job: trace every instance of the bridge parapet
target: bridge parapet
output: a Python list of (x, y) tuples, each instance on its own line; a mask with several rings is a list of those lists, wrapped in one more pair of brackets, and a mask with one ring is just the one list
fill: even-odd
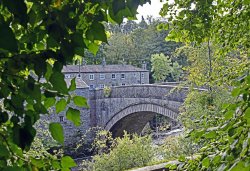
[[(188, 89), (187, 87), (181, 88), (181, 89), (177, 91), (177, 87), (179, 86), (169, 85), (157, 85), (149, 84), (145, 84), (143, 85), (133, 85), (125, 86), (113, 87), (111, 88), (111, 92), (109, 98), (145, 98), (160, 99), (164, 100), (165, 99), (182, 102), (185, 99)], [(92, 96), (92, 100), (97, 99), (102, 99), (107, 98), (104, 94), (103, 90), (95, 90), (95, 96)]]

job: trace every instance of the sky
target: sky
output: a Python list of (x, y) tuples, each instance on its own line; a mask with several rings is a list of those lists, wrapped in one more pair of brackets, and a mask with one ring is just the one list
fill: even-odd
[(141, 16), (144, 16), (145, 19), (148, 15), (152, 15), (155, 19), (155, 17), (160, 17), (159, 13), (164, 3), (165, 2), (160, 2), (160, 0), (151, 0), (151, 6), (149, 3), (142, 5), (144, 6), (139, 6), (138, 10), (136, 11), (140, 14), (137, 14), (137, 19), (140, 20), (141, 20)]

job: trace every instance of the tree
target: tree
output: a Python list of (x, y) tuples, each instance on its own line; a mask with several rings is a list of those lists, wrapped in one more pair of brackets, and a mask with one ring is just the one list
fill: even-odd
[[(23, 168), (30, 170), (67, 170), (75, 165), (74, 161), (68, 156), (46, 162), (42, 158), (38, 159), (28, 155), (24, 155), (30, 148), (36, 134), (36, 130), (33, 125), (40, 119), (40, 114), (47, 114), (49, 109), (55, 105), (57, 113), (67, 109), (67, 119), (73, 122), (76, 126), (80, 124), (80, 112), (72, 107), (65, 108), (73, 99), (75, 106), (87, 107), (85, 98), (77, 96), (73, 96), (69, 91), (74, 91), (76, 87), (73, 79), (69, 88), (64, 81), (64, 76), (61, 72), (63, 65), (71, 62), (75, 55), (84, 56), (84, 50), (86, 49), (95, 54), (101, 42), (107, 42), (107, 38), (103, 22), (114, 22), (121, 23), (124, 17), (134, 17), (138, 6), (149, 0), (137, 1), (93, 1), (83, 2), (78, 0), (72, 1), (50, 0), (44, 0), (38, 1), (32, 0), (24, 1), (2, 0), (0, 3), (0, 64), (0, 100), (4, 102), (0, 110), (0, 170), (19, 170)], [(64, 139), (62, 126), (58, 123), (50, 123), (49, 127), (52, 137), (63, 145)], [(39, 81), (44, 78), (43, 82)]]
[(91, 53), (89, 50), (85, 50), (84, 55), (84, 57), (79, 58), (85, 60), (86, 64), (91, 65), (96, 65), (101, 64), (101, 63), (104, 57), (105, 59), (106, 57), (106, 55), (104, 50), (105, 46), (105, 43), (102, 43), (99, 47), (98, 52), (97, 50), (96, 54)]
[(205, 91), (201, 92), (197, 91), (192, 91), (188, 94), (183, 106), (180, 109), (180, 113), (179, 120), (180, 118), (182, 124), (184, 125), (186, 130), (198, 129), (205, 128), (203, 127), (209, 128), (219, 124), (219, 123), (223, 118), (222, 110), (223, 108), (223, 104), (228, 103), (233, 103), (236, 99), (231, 96), (230, 92), (226, 91), (221, 88), (217, 88), (217, 89), (212, 91), (212, 92)]
[[(162, 53), (171, 57), (172, 60), (171, 54), (175, 51), (175, 49), (181, 45), (180, 43), (176, 43), (172, 41), (166, 42), (164, 38), (169, 32), (165, 30), (158, 30), (157, 25), (161, 23), (160, 21), (149, 18), (148, 21), (142, 20), (141, 23), (129, 22), (122, 23), (120, 27), (117, 25), (108, 24), (107, 27), (111, 35), (108, 40), (109, 44), (107, 46), (105, 43), (103, 51), (97, 51), (97, 56), (100, 54), (105, 56), (108, 63), (115, 63), (113, 64), (121, 63), (125, 63), (134, 65), (140, 67), (143, 62), (147, 62), (150, 70), (150, 66), (151, 68), (150, 62), (150, 58), (152, 54), (158, 53)], [(172, 61), (175, 61), (174, 57)]]
[(117, 33), (112, 35), (108, 41), (110, 43), (103, 48), (105, 49), (104, 53), (106, 57), (106, 61), (109, 63), (114, 64), (122, 64), (120, 63), (127, 61), (125, 62), (129, 63), (133, 60), (130, 59), (133, 59), (134, 55), (131, 50), (132, 48), (133, 50), (133, 44), (131, 39), (130, 36), (123, 33)]
[(151, 56), (152, 70), (154, 79), (158, 82), (161, 81), (165, 81), (167, 76), (171, 73), (171, 62), (170, 58), (161, 53), (162, 54), (155, 54)]
[[(189, 83), (189, 84), (197, 86), (211, 87), (215, 87), (219, 86), (225, 89), (230, 88), (236, 80), (249, 70), (248, 66), (250, 62), (248, 58), (246, 53), (243, 53), (239, 51), (234, 51), (224, 56), (223, 57), (217, 54), (212, 53), (210, 61), (208, 57), (207, 48), (206, 44), (202, 44), (202, 45), (194, 47), (186, 45), (176, 49), (175, 54), (174, 53), (175, 58), (185, 58), (187, 62), (186, 66), (184, 67), (185, 73), (185, 77)], [(212, 51), (217, 52), (219, 47), (213, 45), (210, 47)], [(211, 68), (209, 63), (212, 63)]]
[(179, 63), (175, 61), (174, 63), (173, 61), (172, 67), (171, 78), (172, 76), (173, 80), (178, 81), (180, 81), (181, 75), (182, 77), (183, 69), (182, 71), (182, 66), (178, 64)]
[[(166, 28), (171, 27), (167, 40), (173, 40), (195, 44), (199, 44), (205, 42), (213, 41), (213, 44), (218, 44), (224, 52), (230, 51), (239, 47), (247, 51), (249, 46), (249, 41), (246, 40), (250, 37), (248, 30), (249, 18), (248, 14), (249, 8), (249, 1), (242, 1), (238, 0), (234, 1), (229, 0), (225, 1), (193, 1), (189, 0), (187, 1), (181, 0), (172, 4), (168, 2), (164, 4), (163, 8), (161, 10), (161, 16), (167, 16), (169, 22)], [(178, 13), (175, 11), (178, 9)]]
[(151, 64), (152, 66), (151, 71), (153, 72), (153, 76), (154, 78), (157, 82), (161, 81), (165, 81), (166, 79), (172, 81), (179, 81), (182, 74), (182, 67), (175, 61), (176, 62), (171, 62), (171, 59), (167, 56), (166, 56), (162, 53), (160, 54), (155, 54), (151, 55)]
[[(236, 50), (241, 54), (246, 54), (249, 56), (249, 30), (249, 19), (250, 5), (248, 1), (243, 1), (237, 0), (233, 1), (229, 0), (225, 1), (201, 1), (181, 0), (174, 3), (175, 4), (166, 3), (162, 9), (160, 14), (170, 16), (169, 21), (171, 29), (168, 39), (175, 40), (179, 40), (194, 45), (199, 45), (206, 43), (209, 60), (211, 62), (211, 45), (219, 47), (216, 51), (212, 52), (216, 55), (223, 59), (226, 56), (232, 54)], [(235, 80), (231, 86), (237, 86), (232, 91), (232, 96), (239, 97), (237, 102), (234, 102), (224, 105), (222, 113), (224, 118), (217, 124), (209, 128), (203, 128), (192, 131), (190, 135), (198, 142), (205, 142), (196, 159), (188, 159), (181, 164), (178, 169), (193, 170), (249, 170), (249, 160), (250, 158), (248, 140), (249, 124), (249, 118), (250, 108), (249, 104), (250, 98), (250, 81), (249, 70), (241, 74), (243, 75), (236, 82)], [(214, 82), (211, 79), (213, 76), (211, 71), (209, 77), (210, 78), (209, 83)], [(212, 65), (210, 64), (210, 70)]]

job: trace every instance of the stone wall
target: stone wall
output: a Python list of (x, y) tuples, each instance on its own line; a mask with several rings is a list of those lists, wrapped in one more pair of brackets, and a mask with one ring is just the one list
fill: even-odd
[[(66, 110), (57, 114), (56, 115), (55, 109), (51, 109), (53, 110), (51, 115), (45, 117), (51, 122), (57, 122), (62, 124), (64, 130), (65, 144), (66, 146), (76, 142), (78, 141), (80, 137), (79, 135), (81, 135), (85, 134), (87, 130), (91, 127), (91, 123), (90, 119), (91, 119), (90, 113), (91, 110), (89, 109), (77, 107), (75, 105), (71, 104), (68, 106), (71, 106), (79, 110), (80, 110), (81, 125), (78, 127), (77, 127), (70, 121), (66, 119)], [(91, 95), (91, 93), (88, 88), (81, 88), (83, 89), (78, 89), (74, 92), (78, 95), (84, 96), (85, 97), (89, 99)]]
[[(106, 72), (100, 73), (80, 73), (80, 74), (76, 72), (76, 73), (65, 74), (66, 77), (70, 77), (71, 78), (75, 77), (79, 77), (88, 85), (94, 85), (94, 89), (95, 88), (99, 89), (101, 84), (107, 86), (111, 87), (112, 86), (132, 85), (137, 84), (149, 84), (149, 72), (147, 71), (132, 71), (130, 72), (110, 72), (104, 73)], [(94, 75), (94, 79), (92, 80), (89, 79), (89, 74)], [(100, 74), (104, 74), (106, 78), (102, 79), (100, 78)], [(113, 79), (112, 80), (111, 75), (114, 74), (116, 75), (115, 79)], [(122, 79), (121, 74), (125, 74), (125, 78), (123, 78)]]
[[(145, 72), (147, 71), (143, 72), (126, 72), (102, 73), (83, 73), (82, 75), (82, 79), (89, 85), (95, 85), (95, 88), (100, 88), (101, 83), (102, 84), (106, 86), (120, 86), (124, 84), (124, 85), (141, 84), (148, 84), (149, 82), (149, 72)], [(89, 74), (93, 74), (94, 76), (94, 80), (89, 80)], [(100, 74), (104, 74), (105, 75), (105, 79), (100, 79)], [(114, 74), (116, 75), (115, 79), (113, 79), (112, 80), (111, 75)], [(125, 78), (121, 78), (121, 74), (125, 74)], [(144, 75), (144, 77), (141, 76)]]

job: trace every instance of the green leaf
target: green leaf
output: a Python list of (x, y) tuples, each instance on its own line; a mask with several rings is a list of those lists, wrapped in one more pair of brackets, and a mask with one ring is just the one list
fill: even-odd
[(181, 155), (178, 159), (178, 161), (183, 162), (186, 160), (185, 156)]
[(29, 76), (27, 81), (25, 82), (23, 91), (27, 94), (30, 99), (30, 97), (38, 101), (40, 101), (41, 97), (41, 95), (40, 86), (36, 84), (35, 83), (34, 77), (33, 79), (31, 76)]
[(171, 164), (169, 168), (171, 170), (176, 170), (177, 168), (177, 164)]
[(60, 143), (63, 144), (64, 140), (64, 134), (62, 125), (59, 123), (50, 123), (49, 126), (49, 130), (53, 138)]
[(129, 9), (131, 13), (135, 15), (137, 13), (137, 9), (140, 3), (140, 0), (127, 0), (127, 6)]
[(247, 125), (250, 126), (250, 118), (248, 118), (247, 121)]
[(68, 90), (71, 91), (77, 90), (76, 89), (76, 84), (75, 79), (77, 78), (73, 78), (71, 81), (71, 84)]
[(107, 37), (106, 35), (104, 25), (99, 22), (96, 22), (92, 23), (92, 24), (89, 29), (86, 33), (86, 35), (87, 39), (88, 39), (93, 42), (95, 41), (93, 40), (99, 40), (103, 42), (107, 42)]
[(214, 157), (213, 162), (215, 164), (216, 164), (220, 163), (221, 159), (221, 157), (222, 156), (218, 155)]
[(22, 149), (15, 144), (13, 143), (10, 144), (10, 149), (13, 151), (15, 151), (15, 154), (20, 157), (23, 157), (23, 153)]
[(49, 91), (45, 90), (44, 93), (45, 97), (49, 98), (50, 97), (56, 97), (57, 96), (57, 92)]
[(66, 83), (64, 79), (64, 75), (62, 73), (54, 71), (51, 76), (49, 80), (52, 84), (54, 89), (61, 93), (66, 94), (68, 94), (68, 91)]
[(0, 160), (0, 167), (8, 166), (7, 165), (7, 161), (5, 160)]
[(47, 81), (49, 81), (49, 79), (52, 73), (52, 67), (49, 63), (45, 64), (47, 65), (46, 70), (45, 76), (44, 76)]
[(202, 166), (206, 168), (208, 168), (210, 163), (210, 161), (208, 157), (207, 157), (203, 159), (202, 162)]
[(110, 11), (109, 15), (110, 13), (110, 18), (119, 24), (121, 24), (123, 21), (124, 17), (134, 17), (134, 16), (131, 12), (129, 8), (125, 7), (127, 8), (121, 10), (116, 13), (118, 14), (114, 14), (113, 10), (112, 8), (114, 7), (112, 7), (111, 6)]
[(31, 161), (33, 165), (39, 168), (45, 167), (44, 166), (44, 161), (39, 159), (31, 158)]
[(235, 97), (239, 96), (241, 91), (240, 87), (233, 89), (232, 92), (232, 96)]
[(65, 99), (62, 99), (58, 101), (56, 105), (56, 113), (60, 113), (61, 111), (65, 110), (65, 109), (67, 105), (67, 103)]
[(54, 48), (59, 46), (58, 42), (51, 36), (50, 35), (47, 39), (47, 48)]
[(250, 107), (249, 107), (245, 110), (244, 114), (244, 118), (249, 119), (250, 119)]
[(61, 164), (63, 168), (69, 168), (77, 166), (73, 159), (72, 158), (68, 156), (64, 156), (61, 160)]
[(6, 146), (5, 146), (1, 144), (0, 145), (0, 157), (8, 157), (9, 156), (9, 152)]
[(74, 51), (76, 55), (83, 56), (85, 55), (84, 50), (84, 48), (80, 47), (75, 47)]
[(74, 56), (74, 47), (72, 43), (68, 41), (64, 40), (62, 43), (61, 48), (63, 54), (63, 58), (60, 58), (60, 62), (62, 62), (64, 64), (68, 63), (66, 62), (71, 62)]
[(31, 126), (20, 127), (19, 125), (15, 125), (13, 128), (13, 142), (19, 146), (20, 148), (25, 149), (29, 149), (30, 146), (35, 136), (36, 132), (36, 130)]
[(88, 46), (88, 50), (95, 55), (97, 54), (99, 47), (98, 45), (94, 43), (90, 43)]
[(43, 114), (48, 113), (47, 108), (46, 110), (45, 106), (40, 103), (37, 103), (33, 105), (33, 106), (36, 111), (37, 112)]
[(237, 129), (233, 127), (228, 130), (228, 134), (231, 138), (236, 132), (237, 134), (236, 130)]
[(44, 59), (38, 58), (36, 59), (35, 59), (33, 63), (34, 63), (34, 68), (36, 75), (40, 78), (45, 75), (47, 67), (46, 64), (47, 64), (46, 61), (42, 60)]
[(205, 135), (206, 138), (211, 139), (215, 138), (217, 134), (216, 133), (215, 131), (210, 131), (212, 132), (209, 132), (206, 134)]
[(112, 7), (112, 8), (114, 15), (117, 15), (118, 12), (126, 8), (126, 5), (124, 0), (115, 0), (114, 2), (113, 0)]
[(52, 97), (50, 98), (46, 98), (44, 101), (44, 105), (47, 109), (55, 104), (56, 100), (56, 99)]
[(0, 51), (1, 49), (6, 50), (10, 52), (17, 52), (18, 50), (17, 41), (13, 32), (6, 22), (5, 23), (1, 15), (0, 16), (0, 29), (1, 27), (0, 32)]
[(224, 117), (226, 118), (224, 119), (228, 119), (227, 120), (232, 118), (234, 113), (236, 112), (234, 110), (230, 110), (226, 112)]
[(73, 99), (74, 102), (76, 106), (83, 107), (89, 108), (87, 107), (89, 107), (87, 103), (87, 99), (81, 96), (75, 96)]
[(60, 163), (61, 162), (57, 161), (53, 160), (52, 163), (53, 168), (60, 170), (59, 169), (61, 168)]
[(80, 111), (72, 108), (70, 106), (67, 112), (66, 111), (66, 116), (68, 120), (72, 121), (74, 124), (74, 125), (79, 126), (81, 125), (80, 115)]
[(85, 48), (86, 47), (84, 43), (83, 37), (83, 33), (79, 32), (75, 32), (72, 36), (72, 40), (75, 47), (81, 47)]
[(249, 168), (247, 167), (245, 167), (245, 165), (244, 161), (240, 161), (233, 164), (233, 166), (228, 170), (233, 171), (249, 171)]

